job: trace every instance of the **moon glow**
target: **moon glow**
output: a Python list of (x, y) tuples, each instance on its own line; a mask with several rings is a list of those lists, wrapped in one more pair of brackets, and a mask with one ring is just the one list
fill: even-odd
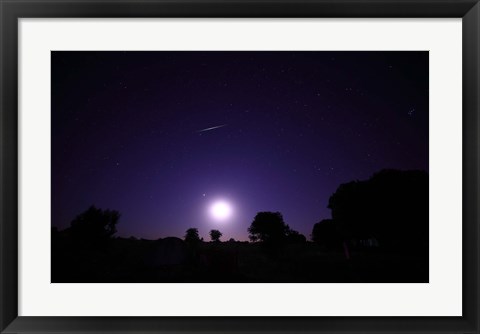
[(232, 208), (230, 204), (228, 202), (224, 201), (218, 201), (214, 203), (213, 203), (210, 209), (210, 212), (213, 218), (220, 221), (224, 220), (230, 217), (232, 213)]

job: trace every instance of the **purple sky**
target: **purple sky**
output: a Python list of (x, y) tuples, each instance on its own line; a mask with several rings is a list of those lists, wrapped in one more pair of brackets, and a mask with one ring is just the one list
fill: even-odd
[[(258, 211), (280, 211), (288, 225), (309, 237), (313, 224), (329, 216), (328, 199), (341, 183), (365, 178), (384, 168), (428, 170), (428, 52), (52, 52), (52, 224), (62, 229), (68, 226), (73, 218), (93, 204), (101, 208), (118, 210), (122, 214), (117, 235), (153, 239), (169, 236), (183, 237), (187, 228), (196, 226), (207, 241), (209, 229), (218, 228), (224, 235), (222, 239), (248, 240), (247, 229)], [(217, 199), (227, 200), (235, 209), (230, 219), (217, 223), (209, 213), (209, 206)], [(200, 130), (221, 125), (225, 126), (201, 132)]]

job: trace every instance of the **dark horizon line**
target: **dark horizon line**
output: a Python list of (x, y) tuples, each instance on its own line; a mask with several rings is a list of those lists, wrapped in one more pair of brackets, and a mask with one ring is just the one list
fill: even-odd
[[(374, 176), (380, 173), (387, 171), (413, 172), (424, 172), (429, 176), (429, 170), (420, 168), (414, 169), (400, 169), (390, 167), (386, 168), (383, 168), (373, 173), (367, 178), (362, 180), (360, 179), (355, 179), (347, 181), (340, 183), (338, 187), (344, 184), (352, 182), (363, 182), (368, 180)], [(169, 236), (154, 238), (150, 239), (133, 235), (127, 236), (114, 236), (112, 237), (128, 239), (132, 237), (141, 240), (154, 241), (170, 237), (180, 238), (178, 239), (184, 240), (184, 235), (180, 236), (171, 235)], [(62, 230), (59, 226), (51, 224), (51, 228), (56, 228), (58, 232), (65, 231), (70, 228), (70, 226), (64, 227)], [(235, 241), (243, 241), (251, 242), (248, 237), (245, 239), (239, 239), (232, 237), (230, 237), (225, 241), (222, 242), (227, 242), (231, 238), (235, 239)], [(314, 222), (312, 226), (324, 220), (333, 219), (331, 216), (329, 217), (320, 218), (315, 224)], [(307, 241), (311, 241), (311, 234), (306, 235), (306, 234), (298, 232), (306, 237)], [(283, 215), (282, 211), (278, 210), (273, 211), (269, 210), (268, 212), (278, 212)], [(220, 230), (217, 228), (212, 228), (207, 231), (216, 230)], [(91, 204), (90, 207), (98, 207), (94, 204)], [(199, 236), (202, 238), (208, 238), (208, 231), (206, 237)], [(290, 226), (292, 225), (286, 222), (284, 223)], [(200, 229), (196, 227), (189, 227), (191, 228), (195, 228), (198, 230)], [(116, 209), (109, 209), (117, 211), (122, 213)], [(266, 212), (264, 211), (257, 211), (260, 212)], [(203, 240), (207, 243), (208, 241)]]

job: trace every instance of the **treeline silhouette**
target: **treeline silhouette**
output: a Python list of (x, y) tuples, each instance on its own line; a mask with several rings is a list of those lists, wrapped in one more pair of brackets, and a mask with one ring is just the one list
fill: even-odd
[(258, 212), (248, 228), (250, 242), (239, 242), (232, 238), (225, 242), (221, 241), (223, 234), (215, 228), (209, 232), (210, 242), (205, 242), (195, 227), (187, 229), (183, 239), (172, 237), (154, 240), (114, 237), (121, 213), (114, 210), (104, 210), (92, 206), (73, 219), (69, 228), (59, 231), (52, 227), (52, 282), (301, 282), (428, 282), (429, 211), (428, 200), (428, 174), (423, 171), (382, 170), (367, 180), (342, 183), (328, 201), (328, 207), (331, 211), (331, 218), (322, 220), (312, 226), (311, 241), (288, 225), (280, 212)]

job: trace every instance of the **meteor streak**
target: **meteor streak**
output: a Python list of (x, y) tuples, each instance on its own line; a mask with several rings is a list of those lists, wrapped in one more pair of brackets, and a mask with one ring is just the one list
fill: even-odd
[(216, 129), (221, 128), (227, 125), (228, 124), (222, 124), (224, 125), (220, 125), (216, 126), (203, 129), (197, 131), (197, 133), (199, 133), (209, 131)]

